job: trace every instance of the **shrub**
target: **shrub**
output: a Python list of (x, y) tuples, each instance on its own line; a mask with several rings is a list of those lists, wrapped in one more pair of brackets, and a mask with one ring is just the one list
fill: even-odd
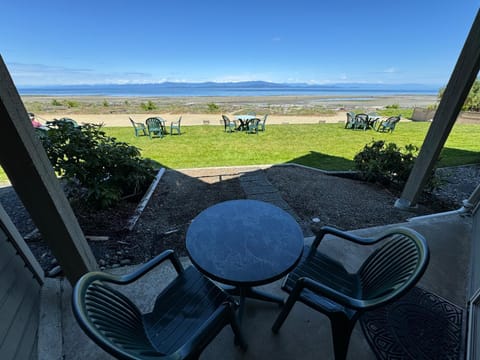
[(51, 103), (53, 106), (62, 106), (62, 103), (59, 101), (55, 99), (53, 99)]
[(406, 145), (403, 149), (399, 147), (394, 143), (386, 143), (382, 140), (378, 141), (374, 141), (364, 146), (363, 150), (356, 154), (354, 158), (355, 166), (360, 173), (362, 178), (366, 181), (373, 182), (377, 182), (387, 186), (399, 189), (404, 186), (413, 167), (418, 152), (418, 148), (412, 144)]
[(218, 105), (214, 103), (209, 103), (207, 104), (208, 112), (210, 113), (214, 113), (219, 112), (220, 109)]
[(66, 103), (69, 108), (72, 108), (80, 106), (78, 105), (80, 104), (76, 101), (72, 100), (67, 100)]
[(147, 103), (143, 103), (143, 102), (140, 104), (141, 108), (145, 111), (149, 111), (157, 109), (157, 107), (150, 99)]
[(72, 203), (85, 201), (88, 206), (96, 208), (105, 208), (113, 206), (124, 197), (145, 190), (153, 179), (155, 173), (154, 168), (155, 163), (149, 159), (142, 159), (138, 148), (123, 142), (119, 142), (114, 138), (107, 136), (101, 129), (102, 125), (86, 124), (80, 127), (76, 127), (71, 123), (57, 120), (52, 122), (49, 129), (41, 139), (44, 147), (56, 173), (66, 182), (67, 195)]
[(399, 104), (390, 104), (392, 105), (388, 105), (384, 108), (389, 109), (398, 109), (400, 108)]

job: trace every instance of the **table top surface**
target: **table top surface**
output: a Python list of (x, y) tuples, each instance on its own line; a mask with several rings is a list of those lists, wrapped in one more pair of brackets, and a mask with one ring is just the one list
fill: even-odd
[(186, 248), (192, 262), (199, 270), (209, 277), (222, 283), (239, 286), (255, 286), (264, 284), (277, 280), (291, 271), (298, 262), (302, 254), (304, 241), (302, 230), (293, 217), (283, 210), (275, 206), (264, 202), (253, 200), (233, 200), (220, 203), (208, 208), (200, 213), (192, 222), (187, 231), (186, 240)]
[(245, 121), (255, 119), (256, 117), (255, 115), (251, 115), (245, 114), (247, 115), (238, 115), (237, 114), (236, 119), (239, 120)]

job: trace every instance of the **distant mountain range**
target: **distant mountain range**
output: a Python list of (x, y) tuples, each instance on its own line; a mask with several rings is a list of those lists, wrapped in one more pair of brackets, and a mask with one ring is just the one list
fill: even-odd
[(203, 82), (199, 83), (185, 82), (169, 82), (146, 84), (141, 84), (147, 86), (178, 87), (207, 87), (211, 88), (215, 87), (224, 88), (237, 88), (241, 87), (252, 88), (296, 88), (339, 89), (364, 89), (368, 88), (375, 89), (409, 88), (416, 89), (427, 89), (438, 88), (441, 86), (418, 84), (386, 84), (364, 83), (353, 83), (319, 84), (297, 83), (278, 83), (263, 81), (245, 81), (241, 82)]
[(113, 84), (69, 85), (23, 86), (17, 86), (21, 95), (92, 95), (135, 96), (249, 96), (272, 95), (320, 95), (340, 93), (384, 94), (401, 93), (437, 94), (441, 86), (417, 84), (378, 84), (356, 83), (320, 84), (294, 83), (278, 83), (262, 81), (246, 81), (242, 82), (178, 82)]
[(116, 84), (101, 84), (65, 85), (52, 85), (30, 86), (19, 86), (22, 88), (48, 88), (50, 87), (59, 88), (63, 87), (68, 88), (103, 87), (109, 87), (114, 86), (123, 87), (142, 86), (140, 87), (191, 88), (256, 88), (260, 89), (287, 88), (300, 88), (331, 89), (403, 89), (407, 88), (409, 89), (428, 90), (440, 88), (440, 85), (429, 85), (412, 83), (396, 84), (366, 83), (343, 83), (321, 84), (295, 83), (278, 83), (263, 81), (222, 82), (171, 82), (170, 81), (158, 83), (138, 83)]

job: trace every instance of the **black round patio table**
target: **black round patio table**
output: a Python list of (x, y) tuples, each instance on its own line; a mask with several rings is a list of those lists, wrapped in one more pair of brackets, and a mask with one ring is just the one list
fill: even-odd
[(279, 279), (292, 270), (298, 262), (302, 254), (304, 241), (301, 228), (292, 216), (278, 207), (271, 204), (255, 200), (233, 200), (220, 203), (206, 209), (196, 216), (187, 230), (186, 239), (186, 249), (193, 264), (203, 273), (214, 280), (235, 287), (228, 290), (231, 294), (240, 296), (240, 305), (239, 316), (240, 320), (243, 312), (244, 302), (246, 297), (283, 304), (283, 299), (257, 290), (251, 287), (267, 284)]

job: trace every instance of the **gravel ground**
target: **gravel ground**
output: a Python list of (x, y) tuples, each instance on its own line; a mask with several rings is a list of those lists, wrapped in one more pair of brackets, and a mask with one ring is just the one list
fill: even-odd
[[(184, 240), (189, 223), (200, 211), (216, 203), (227, 200), (246, 198), (238, 178), (242, 171), (233, 168), (220, 171), (216, 169), (199, 169), (186, 172), (167, 170), (135, 227), (130, 233), (119, 224), (126, 223), (135, 206), (126, 204), (116, 209), (100, 214), (76, 214), (86, 235), (98, 235), (109, 236), (107, 241), (89, 241), (100, 267), (117, 267), (146, 261), (165, 249), (172, 248), (180, 255), (185, 255)], [(268, 180), (275, 186), (301, 219), (300, 224), (306, 235), (310, 235), (310, 227), (314, 218), (320, 219), (320, 225), (332, 225), (346, 230), (402, 222), (413, 216), (456, 209), (460, 207), (462, 200), (466, 199), (480, 182), (480, 165), (438, 170), (442, 184), (435, 196), (421, 201), (416, 214), (400, 211), (392, 206), (398, 196), (379, 186), (350, 179), (327, 175), (315, 170), (290, 166), (273, 167), (264, 170)], [(36, 228), (15, 193), (10, 186), (0, 187), (0, 201), (23, 237), (29, 234)], [(46, 272), (56, 268), (56, 260), (39, 236), (30, 236), (27, 242)]]

